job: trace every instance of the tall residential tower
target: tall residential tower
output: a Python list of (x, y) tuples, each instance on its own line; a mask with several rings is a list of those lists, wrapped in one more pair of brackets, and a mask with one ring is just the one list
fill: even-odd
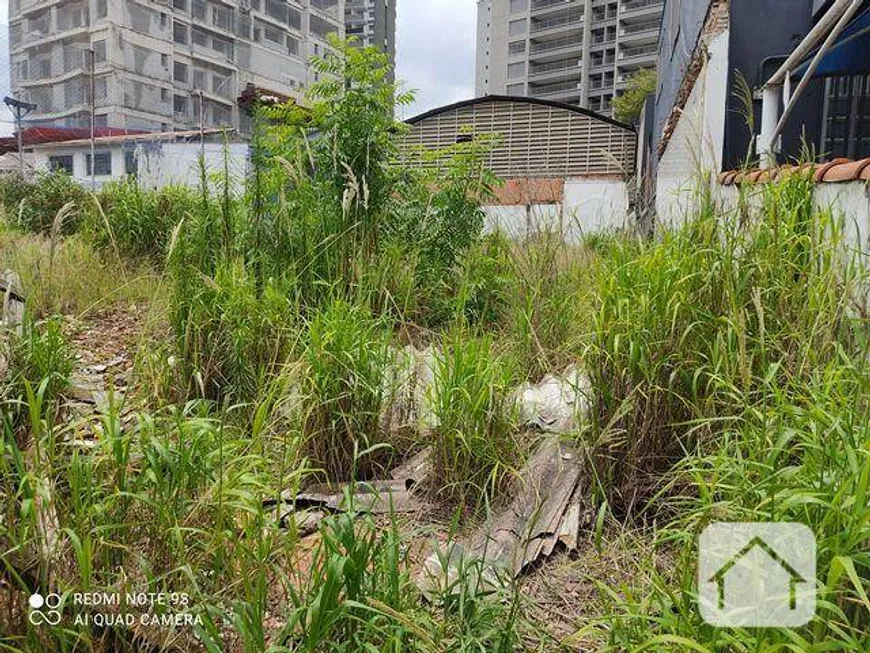
[(245, 117), (235, 103), (240, 94), (249, 84), (267, 93), (298, 98), (315, 74), (308, 65), (309, 58), (325, 50), (328, 33), (344, 34), (344, 0), (9, 0), (11, 79), (14, 96), (36, 104), (36, 110), (28, 116), (28, 125), (82, 127), (90, 125), (91, 95), (95, 100), (96, 125), (136, 130), (159, 131), (197, 128), (201, 119), (205, 126), (232, 126), (245, 130)]
[(396, 4), (399, 0), (345, 0), (345, 19), (346, 33), (348, 37), (356, 36), (362, 46), (375, 46), (379, 48), (389, 56), (391, 65), (395, 66), (396, 45), (395, 41), (396, 27)]
[(549, 99), (582, 106), (610, 116), (612, 99), (624, 89), (628, 77), (639, 68), (655, 68), (664, 0), (478, 0), (478, 18), (476, 88), (477, 95), (513, 95)]

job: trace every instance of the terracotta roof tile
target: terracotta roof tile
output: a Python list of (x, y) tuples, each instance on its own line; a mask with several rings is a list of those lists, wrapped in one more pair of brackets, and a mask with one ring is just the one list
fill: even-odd
[(738, 174), (738, 171), (728, 171), (720, 175), (720, 182), (724, 185), (733, 185)]
[(763, 183), (776, 179), (780, 179), (799, 174), (810, 174), (816, 183), (839, 183), (863, 180), (870, 181), (870, 158), (854, 161), (844, 158), (838, 158), (823, 164), (806, 163), (797, 166), (791, 165), (784, 165), (777, 168), (759, 169), (744, 171), (727, 171), (720, 174), (718, 180), (720, 184), (726, 186), (744, 183)]
[(515, 179), (506, 181), (503, 185), (494, 189), (495, 198), (491, 201), (504, 206), (556, 203), (562, 202), (564, 193), (564, 179)]
[(866, 167), (870, 166), (870, 158), (861, 160), (839, 163), (830, 167), (825, 173), (821, 180), (825, 182), (833, 182), (831, 183), (853, 181), (861, 178), (861, 174)]

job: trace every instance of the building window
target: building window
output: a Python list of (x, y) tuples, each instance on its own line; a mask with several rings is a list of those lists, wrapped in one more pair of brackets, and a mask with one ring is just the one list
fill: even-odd
[(511, 0), (510, 5), (510, 13), (519, 13), (527, 10), (528, 6), (528, 0)]
[(512, 84), (507, 86), (507, 94), (510, 96), (525, 96), (525, 83), (520, 83), (518, 84)]
[(514, 42), (509, 44), (509, 54), (513, 55), (518, 54), (524, 53), (526, 50), (526, 40)]
[(515, 63), (508, 64), (508, 79), (516, 79), (521, 77), (525, 75), (526, 70), (526, 66), (525, 62), (519, 62)]
[[(94, 155), (94, 170), (93, 174), (96, 176), (108, 176), (112, 174), (112, 167), (111, 152), (101, 152)], [(91, 174), (91, 156), (89, 152), (86, 156), (86, 173), (89, 177)]]
[(107, 0), (97, 0), (96, 5), (96, 18), (99, 19), (107, 17), (108, 12), (107, 8), (108, 4)]
[(187, 115), (187, 97), (180, 95), (174, 95), (173, 105), (174, 113), (178, 114)]
[(135, 151), (130, 149), (124, 151), (124, 156), (125, 174), (135, 176), (138, 174), (138, 160)]
[(173, 8), (180, 11), (187, 12), (188, 8), (188, 0), (173, 0)]
[(188, 43), (188, 28), (186, 24), (178, 22), (175, 22), (173, 26), (173, 39), (175, 43), (185, 45)]
[(188, 79), (188, 67), (186, 64), (179, 62), (174, 62), (174, 81), (182, 82), (183, 83), (187, 83)]
[(49, 168), (51, 172), (62, 171), (70, 175), (73, 175), (73, 155), (57, 155), (49, 157)]
[(524, 34), (526, 33), (527, 22), (525, 18), (517, 20), (510, 21), (509, 26), (509, 35), (514, 36)]
[(105, 62), (107, 57), (107, 47), (106, 40), (94, 41), (92, 45), (93, 50), (94, 62), (97, 63)]
[(870, 76), (857, 75), (852, 77), (846, 76), (827, 79), (824, 112), (825, 119), (824, 124), (823, 153), (829, 158), (845, 157), (859, 159), (870, 157)]

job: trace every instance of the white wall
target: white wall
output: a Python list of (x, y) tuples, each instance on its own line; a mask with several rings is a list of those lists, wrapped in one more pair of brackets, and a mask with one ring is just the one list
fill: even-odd
[[(73, 159), (73, 179), (90, 189), (91, 178), (87, 173), (87, 156), (90, 152), (90, 145), (70, 147), (63, 147), (61, 143), (52, 147), (39, 147), (33, 149), (33, 164), (36, 171), (46, 171), (50, 169), (49, 161), (50, 157), (58, 155), (64, 156), (71, 155)], [(123, 143), (117, 143), (106, 146), (101, 144), (94, 149), (97, 154), (110, 152), (112, 156), (111, 175), (96, 175), (94, 181), (97, 189), (107, 182), (123, 178), (126, 174), (125, 163), (125, 151)]]
[[(820, 210), (831, 210), (834, 216), (842, 218), (846, 242), (855, 254), (859, 254), (870, 265), (870, 188), (863, 180), (843, 183), (820, 183), (815, 186), (813, 199), (815, 207)], [(719, 205), (726, 211), (737, 210), (740, 191), (736, 186), (721, 186), (717, 185), (714, 195)], [(763, 186), (759, 185), (745, 190), (751, 206), (755, 206), (761, 203)]]
[[(170, 185), (187, 185), (193, 187), (199, 186), (201, 175), (199, 159), (203, 149), (200, 143), (174, 143), (140, 144), (137, 149), (139, 164), (139, 184), (146, 188), (155, 188)], [(225, 162), (225, 152), (228, 159), (229, 172), (235, 192), (240, 192), (247, 172), (248, 156), (248, 145), (243, 143), (234, 143), (226, 145), (219, 143), (206, 143), (204, 149), (206, 173), (211, 182), (216, 175), (223, 175)]]
[[(138, 177), (140, 185), (145, 188), (156, 188), (168, 185), (187, 185), (191, 187), (199, 186), (201, 177), (199, 163), (201, 148), (199, 143), (172, 143), (168, 142), (140, 143), (134, 146), (138, 164)], [(86, 173), (86, 157), (90, 150), (89, 145), (79, 145), (72, 147), (59, 146), (34, 148), (34, 165), (36, 170), (49, 170), (49, 156), (60, 155), (73, 155), (73, 178), (84, 186), (90, 187), (91, 179)], [(229, 171), (234, 193), (241, 193), (247, 172), (248, 158), (248, 145), (243, 143), (233, 143), (226, 146), (229, 159)], [(96, 176), (96, 189), (110, 181), (122, 179), (128, 174), (125, 165), (125, 144), (114, 143), (108, 146), (98, 145), (94, 151), (98, 153), (109, 151), (112, 155), (112, 175)], [(206, 143), (205, 150), (206, 173), (211, 183), (215, 178), (223, 175), (225, 147), (220, 143)]]
[(608, 180), (575, 178), (565, 180), (562, 202), (553, 204), (538, 204), (511, 206), (495, 205), (483, 207), (485, 215), (485, 228), (487, 232), (500, 231), (513, 238), (524, 239), (544, 230), (561, 232), (567, 242), (578, 243), (586, 234), (620, 229), (628, 225), (629, 200), (626, 182), (615, 179)]
[(729, 34), (727, 30), (712, 38), (708, 44), (709, 58), (701, 71), (665, 151), (659, 162), (656, 183), (656, 210), (659, 222), (666, 225), (682, 222), (692, 206), (699, 172), (703, 170), (721, 171), (722, 167), (728, 88)]

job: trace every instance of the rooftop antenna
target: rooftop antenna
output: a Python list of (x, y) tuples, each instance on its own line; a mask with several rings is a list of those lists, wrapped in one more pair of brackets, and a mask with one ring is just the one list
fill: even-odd
[(22, 177), (24, 176), (23, 141), (22, 126), (22, 121), (24, 117), (37, 108), (37, 104), (22, 101), (6, 95), (4, 102), (15, 115), (17, 130), (17, 134), (19, 161), (19, 172)]

